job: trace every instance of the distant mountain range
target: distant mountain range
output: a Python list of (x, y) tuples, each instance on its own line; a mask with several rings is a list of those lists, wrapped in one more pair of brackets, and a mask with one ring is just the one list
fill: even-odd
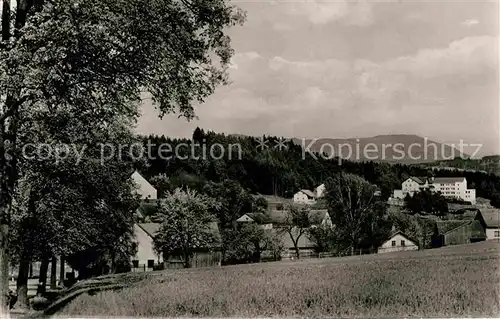
[(305, 139), (293, 138), (294, 143), (302, 146), (306, 151), (315, 152), (329, 156), (340, 157), (353, 161), (373, 161), (410, 164), (428, 163), (437, 161), (450, 160), (459, 157), (468, 159), (469, 155), (458, 149), (445, 144), (427, 139), (416, 135), (400, 135), (380, 135), (372, 137), (362, 138), (336, 139), (327, 138), (315, 139)]
[[(340, 156), (351, 161), (370, 161), (407, 164), (421, 164), (426, 166), (444, 169), (455, 169), (473, 171), (481, 171), (500, 175), (500, 155), (493, 155), (475, 159), (471, 159), (470, 155), (459, 149), (443, 143), (427, 139), (417, 135), (399, 134), (391, 135), (379, 135), (372, 137), (339, 139), (331, 138), (306, 139), (296, 138), (290, 139), (296, 144), (302, 146), (306, 152), (320, 153), (324, 153), (327, 157), (331, 158)], [(230, 136), (241, 137), (248, 137), (247, 135), (239, 134), (229, 134)]]
[[(330, 138), (308, 139), (293, 138), (292, 141), (296, 144), (302, 146), (306, 151), (319, 153), (323, 152), (329, 157), (338, 157), (340, 153), (342, 157), (354, 161), (373, 161), (419, 165), (423, 165), (430, 168), (449, 169), (451, 170), (456, 169), (466, 171), (479, 171), (500, 175), (500, 155), (485, 156), (479, 159), (471, 159), (469, 155), (454, 147), (438, 142), (426, 139), (417, 135), (396, 134), (394, 135), (378, 135), (373, 137), (361, 138), (335, 139)], [(233, 136), (246, 137), (246, 135), (238, 134), (230, 134)]]

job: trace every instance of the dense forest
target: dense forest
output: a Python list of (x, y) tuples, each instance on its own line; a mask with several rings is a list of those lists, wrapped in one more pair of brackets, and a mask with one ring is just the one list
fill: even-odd
[[(256, 194), (275, 195), (289, 198), (300, 189), (313, 189), (340, 170), (362, 176), (369, 182), (378, 186), (384, 199), (388, 198), (394, 189), (400, 188), (403, 181), (410, 176), (426, 176), (430, 174), (443, 177), (466, 176), (469, 188), (475, 188), (477, 196), (498, 201), (500, 190), (500, 177), (492, 173), (443, 169), (433, 169), (420, 165), (393, 164), (374, 162), (353, 162), (304, 152), (301, 146), (289, 141), (282, 142), (282, 138), (274, 136), (264, 136), (260, 140), (252, 137), (220, 134), (196, 128), (191, 139), (173, 139), (163, 136), (151, 135), (142, 137), (145, 161), (141, 161), (138, 168), (145, 177), (153, 180), (159, 176), (164, 176), (163, 183), (157, 184), (161, 192), (174, 189), (180, 186), (188, 186), (195, 189), (202, 189), (207, 182), (219, 183), (229, 180), (235, 181), (250, 192)], [(264, 145), (261, 140), (267, 141)]]

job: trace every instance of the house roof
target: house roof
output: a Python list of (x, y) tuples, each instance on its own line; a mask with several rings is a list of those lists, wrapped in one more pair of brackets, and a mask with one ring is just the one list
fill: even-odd
[(419, 177), (411, 176), (410, 179), (411, 179), (419, 184), (425, 184), (426, 180), (427, 182), (427, 177)]
[(395, 230), (391, 232), (388, 238), (385, 242), (392, 240), (392, 238), (396, 236), (396, 235), (400, 235), (405, 238), (411, 241), (417, 245), (418, 245), (418, 240), (415, 239), (407, 235), (401, 231), (399, 230)]
[(500, 223), (499, 218), (500, 210), (498, 209), (479, 209), (479, 211), (485, 223), (487, 228), (498, 228), (500, 227)]
[(465, 179), (465, 177), (435, 177), (433, 183), (452, 183), (463, 182)]
[(138, 226), (152, 238), (154, 237), (160, 228), (161, 223), (139, 223)]
[(259, 224), (263, 224), (270, 223), (271, 221), (270, 217), (267, 215), (263, 213), (246, 213), (245, 215), (249, 217), (255, 222)]
[(452, 231), (458, 228), (471, 223), (471, 221), (469, 220), (446, 220), (444, 221), (436, 221), (436, 226), (437, 232), (439, 235), (443, 235)]
[(303, 189), (298, 192), (301, 192), (305, 194), (310, 197), (314, 197), (313, 198), (317, 196), (314, 194), (315, 193), (311, 191), (306, 189)]
[(438, 230), (438, 235), (445, 235), (451, 233), (460, 229), (464, 227), (469, 227), (471, 234), (471, 238), (485, 238), (486, 236), (483, 228), (479, 220), (453, 220), (451, 221), (440, 221), (436, 222), (436, 226)]
[(453, 211), (458, 211), (463, 210), (472, 209), (476, 210), (476, 208), (472, 205), (453, 203), (447, 203), (448, 209), (448, 211), (452, 212)]

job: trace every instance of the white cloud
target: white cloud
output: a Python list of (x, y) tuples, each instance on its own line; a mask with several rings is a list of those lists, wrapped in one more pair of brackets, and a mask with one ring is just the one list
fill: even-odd
[(479, 24), (479, 21), (475, 19), (468, 19), (464, 21), (463, 20), (462, 25), (469, 27)]
[(372, 11), (373, 2), (363, 1), (357, 1), (339, 0), (333, 1), (311, 0), (306, 0), (289, 3), (287, 3), (288, 14), (299, 16), (303, 16), (307, 17), (309, 21), (315, 24), (324, 24), (332, 22), (340, 22), (349, 25), (353, 25), (366, 26), (371, 24), (373, 20)]
[(479, 36), (475, 37), (467, 37), (450, 43), (448, 47), (433, 49), (425, 49), (421, 50), (414, 55), (402, 57), (389, 61), (385, 65), (389, 70), (402, 72), (407, 72), (423, 78), (431, 78), (444, 75), (465, 74), (482, 72), (486, 69), (496, 69), (498, 64), (498, 38), (489, 36)]

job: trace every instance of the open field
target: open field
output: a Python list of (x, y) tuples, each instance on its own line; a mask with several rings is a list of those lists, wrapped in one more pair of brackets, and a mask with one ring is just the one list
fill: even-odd
[(423, 251), (349, 257), (234, 266), (210, 269), (193, 269), (122, 275), (115, 278), (119, 282), (126, 283), (127, 287), (117, 291), (103, 291), (91, 296), (87, 294), (79, 296), (56, 314), (74, 316), (140, 316), (155, 317), (178, 316), (309, 316), (313, 317), (330, 316), (398, 317), (403, 316), (456, 316), (491, 316), (498, 317), (500, 289), (499, 257), (500, 243), (490, 241), (473, 244)]

